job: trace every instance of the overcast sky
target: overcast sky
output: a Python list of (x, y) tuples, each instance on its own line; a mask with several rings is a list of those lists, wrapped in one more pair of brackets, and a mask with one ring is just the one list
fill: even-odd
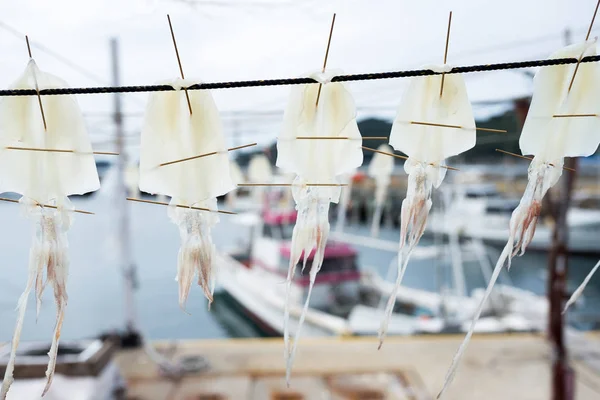
[[(28, 34), (33, 44), (33, 55), (41, 69), (58, 75), (74, 86), (95, 86), (110, 83), (109, 37), (120, 37), (122, 85), (150, 84), (179, 75), (166, 17), (167, 12), (171, 15), (186, 77), (206, 82), (300, 76), (322, 66), (332, 13), (338, 12), (328, 64), (348, 74), (418, 68), (424, 64), (442, 64), (449, 10), (454, 11), (448, 61), (454, 65), (463, 65), (543, 58), (563, 46), (565, 29), (571, 29), (573, 41), (583, 41), (597, 0), (448, 0), (353, 0), (340, 1), (312, 0), (297, 1), (241, 0), (180, 1), (176, 0), (1, 0), (0, 5), (0, 86), (6, 87), (22, 72), (27, 62), (26, 42), (14, 31)], [(264, 143), (274, 139), (278, 131), (289, 87), (217, 90), (213, 92), (229, 133), (234, 130), (247, 134), (234, 143), (240, 143), (253, 137)], [(465, 75), (471, 102), (498, 101), (531, 94), (531, 79), (521, 72), (505, 71)], [(376, 116), (393, 117), (407, 79), (350, 83), (361, 117)], [(111, 95), (81, 95), (79, 99), (95, 141), (109, 140), (112, 128), (106, 115), (112, 108)], [(127, 95), (127, 131), (131, 134), (130, 143), (135, 145), (147, 94)], [(49, 48), (86, 70), (85, 75), (35, 46)], [(230, 118), (231, 111), (244, 112), (244, 117)], [(483, 113), (491, 111), (477, 106), (476, 112)], [(251, 115), (258, 111), (267, 115)]]

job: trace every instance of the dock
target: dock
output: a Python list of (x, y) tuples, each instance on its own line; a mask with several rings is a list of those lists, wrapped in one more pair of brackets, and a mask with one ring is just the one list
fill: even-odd
[[(454, 353), (463, 339), (463, 335), (430, 336), (389, 337), (378, 352), (376, 338), (313, 338), (301, 339), (294, 365), (290, 389), (286, 389), (283, 340), (279, 338), (269, 339), (247, 339), (197, 340), (155, 343), (158, 351), (175, 360), (200, 354), (209, 364), (205, 371), (174, 379), (163, 375), (142, 349), (119, 351), (115, 359), (128, 383), (127, 400), (224, 400), (228, 399), (277, 400), (327, 399), (408, 400), (434, 399), (440, 389)], [(542, 334), (495, 334), (474, 336), (452, 385), (444, 397), (449, 400), (547, 400), (551, 398), (551, 348)], [(586, 333), (569, 342), (571, 365), (576, 372), (576, 400), (596, 400), (600, 398), (600, 333)]]

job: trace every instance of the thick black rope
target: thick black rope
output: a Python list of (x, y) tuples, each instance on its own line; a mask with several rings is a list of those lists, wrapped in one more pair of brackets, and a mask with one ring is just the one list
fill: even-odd
[[(94, 94), (105, 93), (122, 93), (145, 92), (172, 91), (176, 89), (169, 85), (146, 85), (141, 86), (101, 87), (71, 88), (61, 88), (40, 90), (40, 95)], [(564, 58), (562, 59), (551, 59), (528, 61), (454, 67), (448, 74), (478, 72), (515, 69), (533, 67), (540, 67), (571, 64), (579, 62), (574, 58)], [(223, 82), (195, 84), (187, 88), (188, 90), (237, 88), (252, 87), (289, 85), (319, 83), (311, 78), (287, 78), (281, 79)], [(427, 69), (390, 72), (345, 75), (340, 75), (333, 78), (331, 82), (342, 82), (372, 80), (435, 75), (441, 74)], [(36, 95), (36, 91), (32, 89), (9, 89), (0, 91), (0, 96), (13, 96)], [(583, 63), (600, 61), (600, 55), (584, 57), (581, 61)]]

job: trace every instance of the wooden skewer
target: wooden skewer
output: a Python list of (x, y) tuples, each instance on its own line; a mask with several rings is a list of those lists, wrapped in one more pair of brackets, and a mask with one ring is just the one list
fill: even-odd
[[(182, 79), (186, 79), (185, 78), (179, 53), (171, 21), (170, 16), (171, 15), (167, 14), (168, 21), (171, 34), (173, 43), (174, 45), (176, 56), (180, 71), (181, 77)], [(184, 88), (184, 90), (189, 110), (191, 116), (192, 114), (192, 109), (190, 100), (187, 88)]]
[(281, 187), (302, 186), (325, 187), (333, 187), (348, 186), (348, 184), (335, 184), (319, 183), (297, 184), (296, 185), (291, 183), (287, 184), (283, 183), (279, 184), (280, 183), (247, 183), (245, 184), (239, 184), (236, 186), (241, 187), (266, 186), (269, 187)]
[(96, 152), (78, 152), (74, 150), (60, 149), (34, 148), (36, 147), (21, 147), (7, 146), (6, 149), (13, 150), (37, 151), (42, 152), (48, 152), (67, 153), (86, 154), (109, 155), (120, 155), (116, 152), (104, 152), (100, 151)]
[(370, 137), (354, 138), (346, 137), (324, 136), (297, 136), (296, 139), (303, 140), (309, 140), (307, 139), (316, 140), (326, 140), (324, 139), (333, 140), (386, 140), (389, 138), (387, 137)]
[[(324, 73), (326, 69), (326, 66), (331, 43), (332, 35), (334, 27), (336, 15), (336, 13), (333, 14), (333, 15), (329, 36), (323, 65), (322, 72)], [(322, 84), (320, 83), (318, 88), (318, 92), (316, 102), (316, 106), (318, 106), (321, 91), (322, 87)]]
[(597, 114), (557, 114), (553, 115), (554, 118), (558, 118), (575, 117), (596, 117), (599, 115)]
[(476, 131), (497, 132), (495, 133), (507, 133), (507, 130), (497, 129), (487, 128), (475, 127)]
[[(221, 210), (212, 210), (207, 208), (191, 206), (176, 204), (175, 207), (189, 209), (213, 212), (231, 215), (235, 215), (238, 213), (234, 212)], [(140, 199), (127, 197), (126, 199), (129, 201), (159, 205), (169, 206), (170, 204), (165, 202), (161, 202), (149, 200)]]
[[(85, 214), (90, 215), (94, 215), (96, 214), (92, 212), (75, 209), (74, 208), (73, 212)], [(58, 207), (57, 206), (49, 205), (43, 205), (39, 203), (36, 202), (36, 206), (37, 205), (41, 207), (45, 207), (54, 209), (58, 209)], [(19, 201), (17, 200), (5, 198), (0, 198), (0, 201), (10, 202), (15, 203), (19, 203)], [(72, 210), (67, 210), (70, 211)]]
[[(494, 149), (498, 152), (499, 152), (516, 157), (528, 160), (530, 161), (533, 160), (533, 157), (529, 157), (510, 152), (499, 149)], [(569, 171), (576, 172), (576, 170), (568, 167), (564, 167), (564, 165), (562, 168)], [(554, 167), (555, 167), (555, 165), (551, 163), (550, 164), (548, 164)]]
[[(41, 97), (39, 92), (39, 88), (37, 82), (37, 78), (34, 77), (36, 81), (35, 83), (36, 85), (36, 91), (39, 105), (43, 122), (45, 132), (46, 130), (47, 132), (47, 126), (43, 107)], [(32, 54), (29, 41), (27, 34), (26, 37), (25, 35), (28, 52), (29, 58), (32, 59)]]
[[(582, 53), (578, 59), (572, 78), (569, 85), (568, 91), (569, 93), (572, 87), (582, 59), (583, 57), (584, 52), (582, 52)], [(600, 0), (598, 0), (592, 19), (589, 27), (588, 30), (585, 41), (587, 41), (589, 38), (600, 4)]]
[[(452, 11), (450, 11), (449, 16), (447, 34), (445, 47), (444, 60), (444, 64), (446, 64), (447, 60), (448, 49), (449, 45), (449, 41), (451, 25), (452, 15)], [(440, 98), (442, 97), (444, 84), (445, 77), (445, 73), (442, 73), (441, 81), (440, 94)]]
[(452, 128), (459, 129), (463, 129), (463, 127), (458, 125), (443, 124), (427, 122), (411, 121), (410, 123), (412, 124), (429, 126), (442, 127)]
[[(395, 154), (386, 152), (371, 148), (363, 146), (362, 147), (361, 145), (362, 149), (389, 156), (405, 160), (408, 160), (408, 157)], [(441, 165), (438, 165), (441, 167), (450, 170), (459, 171), (459, 169), (453, 167)], [(430, 163), (430, 165), (434, 166), (438, 166), (436, 164), (432, 163)]]
[[(215, 155), (219, 153), (218, 151), (214, 151), (214, 152), (207, 153), (190, 157), (185, 158), (167, 162), (159, 164), (159, 167), (161, 167), (173, 164), (196, 159), (201, 158), (208, 156)], [(248, 144), (231, 148), (227, 149), (227, 151), (232, 151), (257, 145), (257, 143), (250, 143), (252, 144)]]
[[(441, 124), (437, 123), (423, 122), (415, 121), (411, 121), (411, 124), (422, 125), (430, 126), (443, 127), (458, 129), (465, 129), (464, 127), (457, 125)], [(508, 132), (506, 130), (487, 128), (485, 128), (475, 127), (475, 130), (493, 132), (504, 133)]]

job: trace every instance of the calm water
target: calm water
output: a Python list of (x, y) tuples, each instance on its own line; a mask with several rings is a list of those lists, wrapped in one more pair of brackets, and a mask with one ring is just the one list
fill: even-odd
[[(153, 339), (180, 338), (213, 338), (249, 334), (226, 325), (231, 319), (228, 312), (221, 307), (213, 307), (213, 313), (207, 311), (207, 303), (198, 287), (193, 287), (188, 302), (189, 316), (180, 310), (177, 303), (176, 258), (179, 245), (178, 228), (168, 220), (166, 207), (133, 203), (129, 205), (131, 211), (133, 238), (133, 255), (138, 268), (139, 287), (136, 297), (139, 320), (144, 333)], [(120, 269), (116, 257), (114, 204), (108, 192), (100, 192), (92, 197), (75, 199), (74, 203), (79, 208), (95, 212), (94, 216), (77, 214), (69, 235), (71, 263), (68, 286), (69, 301), (63, 332), (64, 339), (95, 337), (103, 331), (123, 327), (123, 288)], [(26, 281), (28, 253), (33, 233), (33, 223), (22, 215), (18, 204), (0, 203), (0, 220), (4, 221), (0, 232), (0, 252), (3, 256), (0, 274), (0, 341), (9, 340), (12, 336), (16, 314), (14, 308)], [(546, 289), (546, 255), (533, 253), (514, 260), (510, 276), (516, 286), (542, 294)], [(36, 326), (33, 294), (30, 299), (22, 336), (23, 340), (49, 340), (52, 334), (55, 312), (51, 290), (47, 288), (40, 316)], [(434, 262), (412, 262), (404, 278), (405, 285), (435, 290), (441, 280)], [(360, 248), (360, 265), (364, 268), (373, 268), (384, 276), (395, 254), (366, 248)], [(234, 245), (246, 233), (232, 225), (227, 216), (221, 216), (221, 222), (214, 231), (214, 239), (218, 247)], [(573, 291), (597, 260), (574, 258), (571, 263), (569, 287)], [(592, 280), (585, 293), (586, 304), (577, 313), (593, 312), (596, 305), (600, 303), (600, 274)], [(476, 267), (466, 265), (466, 282), (469, 290), (485, 285), (483, 275)], [(381, 236), (397, 241), (398, 232), (384, 231)], [(349, 227), (349, 231), (364, 233), (366, 228)], [(215, 318), (215, 312), (220, 312), (222, 318)], [(450, 274), (446, 268), (446, 280)]]

